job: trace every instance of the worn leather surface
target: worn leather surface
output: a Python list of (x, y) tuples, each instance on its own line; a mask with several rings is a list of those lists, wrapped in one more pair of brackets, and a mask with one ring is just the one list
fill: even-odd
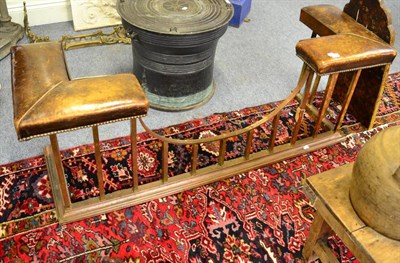
[(72, 80), (69, 80), (63, 52), (59, 42), (21, 45), (12, 48), (12, 83), (14, 114), (14, 123), (19, 140), (25, 140), (35, 137), (116, 121), (146, 114), (149, 104), (141, 86), (133, 74), (120, 74)]
[(350, 33), (359, 35), (365, 37), (380, 41), (384, 41), (382, 39), (362, 25), (357, 22), (350, 16), (341, 10), (337, 7), (332, 5), (313, 5), (313, 6), (302, 7), (300, 14), (300, 21), (310, 28), (316, 33), (320, 36), (326, 36), (335, 34), (346, 33)]
[(378, 41), (352, 34), (339, 34), (335, 35), (301, 40), (296, 44), (296, 54), (308, 65), (316, 72), (320, 75), (353, 70), (391, 63), (396, 56), (397, 53), (395, 49), (382, 41)]

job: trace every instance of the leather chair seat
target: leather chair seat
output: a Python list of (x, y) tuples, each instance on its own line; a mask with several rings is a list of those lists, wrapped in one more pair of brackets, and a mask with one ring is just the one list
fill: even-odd
[(311, 5), (313, 6), (302, 7), (300, 14), (300, 21), (313, 30), (317, 34), (320, 36), (326, 36), (335, 34), (348, 33), (356, 34), (361, 36), (379, 41), (383, 41), (382, 39), (361, 24), (356, 21), (350, 16), (337, 7), (332, 5)]
[(301, 40), (296, 44), (296, 54), (309, 66), (317, 73), (321, 75), (343, 72), (389, 64), (393, 61), (397, 53), (395, 49), (391, 46), (382, 41), (372, 40), (368, 38), (353, 34), (338, 34), (336, 35), (326, 36), (324, 37)]
[(13, 82), (12, 86), (14, 113), (14, 122), (17, 134), (19, 140), (26, 140), (36, 137), (48, 135), (128, 119), (145, 115), (149, 107), (149, 103), (140, 84), (133, 74), (119, 74), (70, 80), (61, 43), (56, 42), (21, 45), (12, 48), (12, 60)]

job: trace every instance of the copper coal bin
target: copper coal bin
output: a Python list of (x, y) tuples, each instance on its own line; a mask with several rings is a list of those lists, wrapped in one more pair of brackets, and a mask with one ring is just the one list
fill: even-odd
[(209, 100), (214, 93), (215, 87), (213, 80), (213, 72), (214, 58), (218, 39), (226, 32), (229, 21), (233, 14), (233, 8), (229, 1), (220, 0), (120, 0), (117, 3), (117, 9), (122, 19), (122, 24), (132, 38), (133, 62), (133, 71), (140, 81), (153, 108), (170, 111), (187, 110), (203, 104)]

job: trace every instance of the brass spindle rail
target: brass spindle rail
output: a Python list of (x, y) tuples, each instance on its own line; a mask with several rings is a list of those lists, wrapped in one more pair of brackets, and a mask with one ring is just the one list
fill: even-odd
[[(329, 132), (322, 134), (316, 139), (312, 137), (300, 140), (295, 145), (290, 143), (276, 146), (276, 139), (282, 111), (292, 100), (299, 99), (300, 90), (305, 86), (304, 95), (301, 100), (294, 131), (290, 140), (296, 142), (305, 111), (312, 108), (308, 103), (310, 94), (315, 91), (310, 91), (313, 77), (309, 68), (306, 65), (296, 87), (286, 99), (265, 116), (256, 122), (241, 129), (227, 133), (223, 133), (213, 137), (197, 139), (176, 139), (160, 135), (147, 127), (142, 118), (138, 118), (143, 127), (154, 139), (158, 139), (162, 143), (161, 160), (161, 179), (140, 185), (138, 175), (137, 123), (136, 119), (131, 119), (131, 154), (133, 182), (131, 188), (119, 190), (105, 195), (102, 174), (98, 172), (100, 198), (91, 198), (71, 204), (64, 178), (60, 176), (60, 191), (56, 191), (59, 200), (63, 200), (63, 204), (56, 205), (60, 222), (66, 222), (100, 214), (120, 209), (130, 205), (138, 204), (171, 194), (179, 192), (229, 177), (239, 173), (259, 168), (268, 164), (307, 152), (341, 141), (343, 137), (339, 133)], [(170, 145), (186, 145), (191, 147), (191, 169), (187, 172), (169, 177), (168, 164), (168, 149)], [(219, 155), (216, 165), (198, 168), (199, 148), (201, 144), (219, 143)], [(252, 152), (254, 136), (254, 130), (268, 122), (272, 122), (269, 141), (266, 150)], [(227, 150), (227, 143), (231, 138), (241, 136), (246, 139), (243, 157), (226, 160)], [(101, 159), (97, 127), (93, 131), (95, 145), (97, 169), (101, 171)], [(58, 152), (57, 142), (55, 136), (51, 136), (53, 152)], [(59, 169), (63, 165), (59, 164), (49, 168), (53, 170)], [(330, 98), (328, 94), (325, 105)], [(313, 107), (314, 115), (318, 115)], [(64, 174), (61, 170), (58, 174)]]
[[(159, 135), (150, 129), (140, 117), (139, 120), (146, 131), (150, 133), (155, 138), (163, 142), (163, 150), (166, 149), (166, 144), (184, 145), (192, 145), (191, 168), (190, 174), (193, 175), (198, 172), (197, 166), (198, 160), (198, 148), (200, 144), (219, 142), (219, 148), (218, 165), (223, 166), (225, 162), (226, 152), (226, 144), (228, 139), (237, 136), (246, 134), (246, 144), (244, 152), (244, 160), (249, 160), (251, 153), (254, 130), (268, 121), (272, 121), (271, 131), (267, 149), (270, 153), (274, 152), (280, 117), (282, 110), (291, 101), (295, 98), (300, 100), (300, 104), (297, 110), (295, 126), (292, 131), (292, 135), (290, 141), (290, 145), (294, 146), (298, 139), (298, 135), (306, 113), (309, 109), (312, 115), (317, 115), (316, 125), (315, 129), (319, 129), (325, 119), (325, 113), (331, 99), (332, 91), (334, 85), (336, 81), (337, 76), (334, 75), (327, 81), (331, 84), (327, 86), (327, 90), (322, 102), (320, 110), (311, 105), (310, 99), (315, 97), (320, 81), (320, 76), (316, 74), (305, 64), (300, 78), (297, 86), (286, 99), (279, 104), (274, 110), (258, 121), (242, 129), (208, 138), (196, 139), (175, 139)], [(162, 182), (166, 182), (168, 178), (167, 154), (164, 150), (163, 152), (162, 169), (163, 173)], [(354, 87), (351, 87), (347, 95), (349, 97), (344, 106), (345, 108), (341, 113), (338, 120), (340, 123), (337, 127), (339, 127), (342, 121), (352, 94)], [(359, 72), (354, 75), (354, 84), (359, 76)], [(332, 130), (334, 126), (331, 124), (327, 124), (326, 127)], [(304, 94), (300, 96), (300, 91), (304, 87)], [(313, 137), (315, 137), (317, 131), (314, 131)], [(337, 128), (333, 131), (337, 131)]]
[(247, 134), (246, 148), (244, 154), (244, 159), (248, 160), (250, 156), (254, 130), (263, 124), (273, 119), (270, 139), (268, 149), (270, 151), (274, 151), (276, 136), (281, 112), (286, 105), (296, 97), (306, 83), (304, 94), (306, 98), (302, 101), (301, 108), (302, 109), (301, 118), (297, 119), (294, 133), (292, 137), (292, 142), (297, 141), (297, 134), (301, 124), (309, 95), (310, 93), (310, 89), (314, 75), (307, 66), (302, 70), (306, 71), (299, 80), (298, 85), (285, 100), (280, 103), (272, 112), (258, 121), (242, 129), (225, 134), (223, 134), (208, 138), (196, 139), (175, 139), (159, 135), (149, 128), (144, 122), (142, 118), (138, 118), (144, 129), (148, 132), (155, 138), (159, 140), (163, 143), (162, 158), (162, 182), (164, 183), (168, 181), (168, 144), (183, 145), (192, 145), (191, 168), (190, 174), (194, 175), (197, 171), (198, 148), (200, 144), (216, 142), (219, 142), (219, 148), (218, 165), (223, 166), (225, 162), (226, 152), (226, 147), (227, 139), (240, 135)]

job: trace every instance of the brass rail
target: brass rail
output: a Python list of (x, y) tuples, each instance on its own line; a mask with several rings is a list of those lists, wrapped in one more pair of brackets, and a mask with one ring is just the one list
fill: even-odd
[[(318, 111), (311, 115), (321, 117), (321, 111), (330, 100), (329, 96), (322, 101), (323, 106), (319, 111), (309, 103), (308, 97), (312, 96), (311, 85), (313, 81), (314, 75), (309, 68), (305, 66), (296, 87), (285, 100), (281, 101), (275, 109), (259, 120), (248, 126), (238, 130), (208, 138), (194, 139), (175, 139), (158, 134), (150, 129), (140, 117), (139, 121), (145, 130), (162, 144), (161, 161), (161, 178), (153, 182), (139, 185), (137, 158), (138, 154), (137, 145), (137, 122), (133, 118), (131, 122), (131, 132), (132, 184), (130, 188), (116, 191), (108, 194), (104, 194), (104, 189), (99, 185), (100, 196), (82, 201), (71, 203), (67, 192), (68, 190), (62, 176), (57, 179), (57, 169), (61, 169), (56, 155), (48, 147), (45, 152), (52, 184), (52, 189), (56, 189), (55, 194), (56, 211), (60, 222), (68, 222), (120, 209), (131, 205), (138, 204), (158, 198), (224, 179), (236, 174), (260, 168), (268, 164), (309, 152), (338, 142), (346, 138), (338, 132), (329, 131), (319, 134), (317, 138), (311, 137), (303, 139), (297, 141), (298, 132), (303, 121), (303, 116), (306, 111)], [(301, 99), (298, 114), (292, 134), (291, 143), (275, 146), (280, 117), (283, 109), (294, 99)], [(191, 146), (191, 170), (182, 174), (171, 176), (168, 171), (168, 149), (170, 144)], [(219, 142), (219, 153), (217, 164), (198, 168), (198, 153), (200, 144)], [(269, 121), (272, 122), (269, 141), (267, 149), (251, 153), (254, 130)], [(241, 135), (246, 139), (243, 157), (226, 160), (226, 144), (229, 139)], [(98, 148), (98, 132), (94, 128), (94, 137), (96, 149), (96, 163), (99, 171), (101, 166), (101, 157)], [(102, 180), (102, 174), (98, 171), (97, 175), (100, 185)], [(304, 86), (304, 96), (299, 95)], [(323, 127), (335, 127), (333, 125)], [(315, 81), (319, 81), (318, 76)]]
[[(268, 114), (264, 117), (256, 122), (244, 128), (229, 133), (218, 135), (213, 137), (198, 139), (183, 139), (185, 140), (169, 138), (156, 133), (147, 126), (141, 117), (139, 120), (144, 129), (148, 132), (154, 137), (159, 140), (167, 143), (179, 145), (192, 145), (197, 144), (208, 143), (223, 140), (243, 134), (251, 131), (257, 128), (263, 124), (279, 115), (282, 109), (287, 106), (288, 103), (293, 100), (300, 91), (304, 85), (310, 74), (308, 67), (307, 69), (308, 73), (302, 75), (301, 79), (299, 81), (297, 86), (286, 99), (281, 102), (272, 112)], [(277, 127), (273, 128), (276, 130)]]

